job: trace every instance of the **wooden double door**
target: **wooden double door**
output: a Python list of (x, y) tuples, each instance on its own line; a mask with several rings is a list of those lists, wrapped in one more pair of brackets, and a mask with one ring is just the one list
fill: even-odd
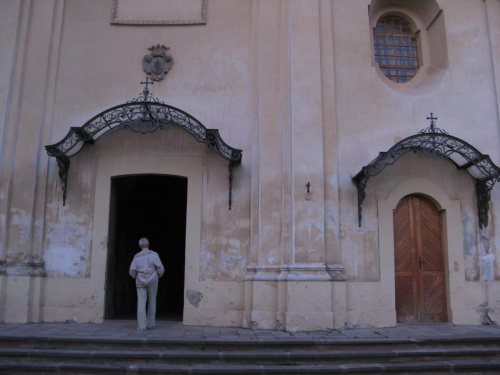
[(395, 271), (396, 309), (398, 323), (447, 322), (447, 313), (446, 280), (444, 262), (442, 215), (433, 202), (423, 196), (411, 195), (404, 198), (400, 201), (394, 213)]

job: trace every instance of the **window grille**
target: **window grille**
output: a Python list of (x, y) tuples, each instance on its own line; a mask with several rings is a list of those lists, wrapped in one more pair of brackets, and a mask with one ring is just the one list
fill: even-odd
[(417, 34), (413, 32), (409, 23), (400, 17), (394, 16), (390, 16), (382, 18), (378, 21), (373, 34), (375, 60), (382, 72), (392, 81), (398, 83), (404, 83), (410, 81), (418, 71), (419, 65)]

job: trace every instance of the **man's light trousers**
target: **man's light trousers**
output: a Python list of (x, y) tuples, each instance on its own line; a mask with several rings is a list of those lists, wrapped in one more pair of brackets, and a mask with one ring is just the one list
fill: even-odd
[[(156, 303), (157, 292), (158, 288), (158, 284), (143, 288), (137, 288), (137, 294), (138, 298), (137, 305), (137, 310), (138, 330), (144, 330), (147, 328), (153, 329), (155, 325)], [(146, 302), (148, 303), (147, 310), (147, 315), (146, 312)]]

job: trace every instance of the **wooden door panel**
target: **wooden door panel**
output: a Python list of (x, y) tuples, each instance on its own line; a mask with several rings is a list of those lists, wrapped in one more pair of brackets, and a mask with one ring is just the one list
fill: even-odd
[(428, 200), (420, 199), (420, 216), (421, 240), (422, 246), (420, 255), (424, 261), (422, 269), (425, 271), (435, 271), (442, 272), (443, 270), (442, 228), (441, 221), (441, 215), (433, 203)]
[(444, 277), (432, 275), (433, 276), (424, 276), (424, 291), (425, 289), (424, 298), (424, 310), (422, 320), (424, 322), (443, 322), (447, 320), (446, 307), (446, 302), (443, 285), (444, 285)]
[(395, 251), (395, 268), (396, 272), (408, 271), (412, 273), (412, 258), (411, 256), (412, 248), (410, 211), (409, 199), (407, 197), (402, 200), (398, 206), (394, 214), (394, 227), (395, 247), (398, 251)]
[(426, 198), (418, 196), (407, 196), (401, 200), (394, 213), (395, 268), (397, 322), (428, 322), (447, 321), (446, 291), (445, 283), (444, 257), (442, 235), (442, 214), (433, 203)]
[(435, 205), (430, 200), (423, 198), (418, 199), (420, 207), (420, 219), (421, 239), (422, 247), (419, 256), (424, 260), (419, 276), (422, 280), (422, 288), (423, 299), (420, 304), (421, 310), (422, 322), (427, 322), (446, 321), (447, 316), (444, 270), (444, 263), (442, 233), (442, 223), (441, 214)]
[(416, 322), (417, 314), (415, 293), (417, 293), (414, 271), (415, 263), (414, 265), (413, 243), (415, 242), (412, 233), (413, 215), (410, 196), (402, 199), (394, 213), (395, 260), (395, 276), (397, 323), (411, 323)]
[(396, 278), (396, 299), (397, 321), (399, 323), (411, 323), (415, 322), (415, 309), (413, 291), (413, 275), (407, 276), (398, 275)]

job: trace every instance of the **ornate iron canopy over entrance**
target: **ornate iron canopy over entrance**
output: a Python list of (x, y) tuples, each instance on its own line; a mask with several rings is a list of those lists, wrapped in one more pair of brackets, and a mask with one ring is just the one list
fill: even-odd
[(166, 129), (171, 125), (179, 126), (191, 134), (198, 142), (205, 143), (216, 153), (229, 161), (229, 209), (231, 209), (232, 197), (232, 190), (233, 168), (235, 164), (240, 164), (242, 159), (242, 150), (231, 147), (223, 141), (217, 129), (208, 129), (199, 121), (187, 113), (181, 110), (163, 103), (150, 94), (148, 85), (153, 83), (148, 80), (140, 83), (146, 85), (141, 95), (129, 102), (111, 108), (95, 116), (80, 127), (72, 127), (66, 136), (57, 143), (45, 146), (48, 155), (56, 158), (59, 169), (59, 176), (62, 182), (63, 200), (64, 205), (66, 199), (68, 175), (70, 163), (70, 157), (76, 154), (87, 144), (92, 144), (101, 137), (118, 128), (127, 128), (134, 132), (144, 134)]
[(410, 151), (426, 157), (435, 158), (446, 158), (450, 160), (461, 170), (466, 170), (472, 178), (476, 179), (476, 190), (479, 224), (480, 228), (488, 226), (488, 207), (491, 196), (490, 192), (496, 182), (500, 180), (500, 168), (493, 163), (488, 155), (484, 155), (471, 145), (457, 137), (450, 135), (445, 131), (436, 127), (434, 123), (436, 119), (431, 112), (431, 117), (426, 118), (430, 121), (430, 126), (417, 134), (404, 139), (397, 143), (386, 152), (380, 152), (377, 158), (363, 168), (353, 179), (356, 184), (358, 195), (358, 212), (359, 226), (361, 226), (362, 212), (362, 203), (366, 196), (365, 189), (369, 178), (377, 175), (383, 171), (387, 166), (392, 165), (401, 157)]

